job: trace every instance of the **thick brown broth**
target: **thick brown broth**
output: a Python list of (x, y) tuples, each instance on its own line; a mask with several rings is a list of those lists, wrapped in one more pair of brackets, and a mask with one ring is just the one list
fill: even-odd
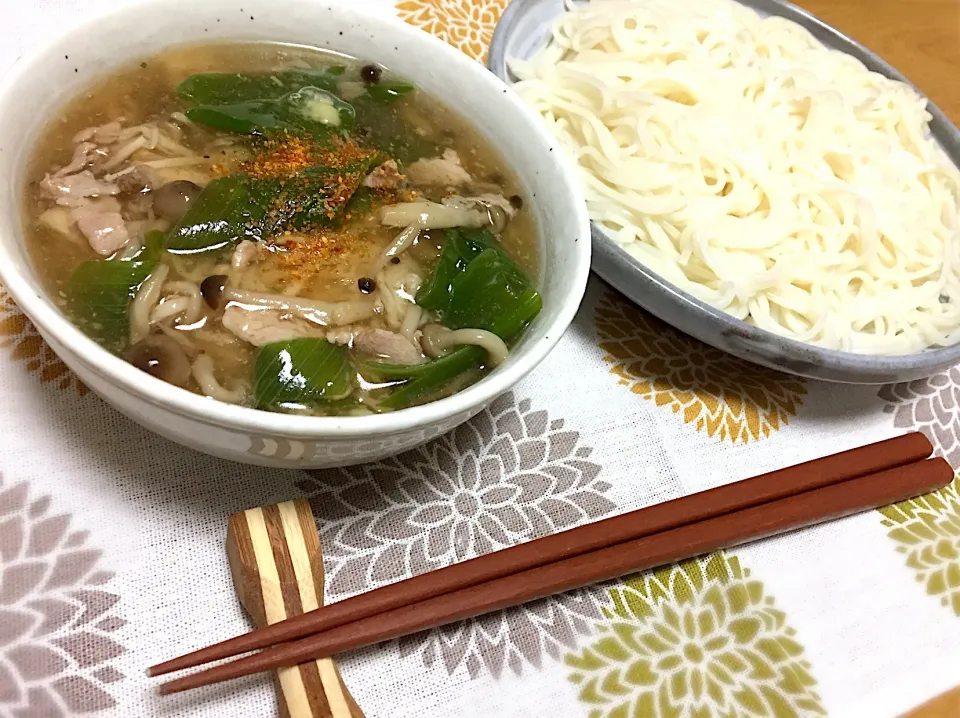
[[(116, 197), (134, 249), (150, 229), (166, 232), (177, 222), (155, 218), (156, 188), (183, 179), (202, 188), (218, 178), (246, 170), (258, 150), (245, 137), (187, 122), (181, 113), (189, 106), (175, 91), (180, 81), (200, 72), (271, 72), (291, 68), (319, 68), (342, 64), (346, 68), (337, 86), (345, 100), (364, 89), (359, 74), (364, 62), (309, 48), (271, 44), (216, 44), (175, 48), (115, 72), (68, 105), (42, 133), (29, 167), (24, 197), (24, 214), (29, 249), (42, 282), (58, 303), (68, 306), (71, 278), (82, 264), (93, 260), (116, 262), (127, 248), (108, 258), (96, 252), (74, 223), (64, 232), (67, 213), (56, 204), (43, 180), (70, 162), (77, 145), (75, 138), (82, 130), (119, 121), (124, 130), (147, 124), (171, 139), (181, 148), (171, 155), (150, 147), (158, 135), (143, 131), (146, 144), (112, 169), (131, 178), (143, 176), (152, 178), (147, 188), (122, 190)], [(390, 190), (371, 189), (371, 208), (344, 212), (335, 226), (281, 232), (262, 239), (249, 266), (237, 266), (237, 255), (207, 252), (175, 255), (165, 252), (159, 261), (167, 267), (164, 288), (174, 288), (165, 301), (176, 299), (178, 282), (186, 296), (207, 277), (227, 275), (232, 289), (312, 301), (347, 303), (366, 298), (358, 283), (376, 258), (393, 242), (402, 228), (381, 225), (379, 206), (418, 199), (437, 201), (450, 192), (405, 183)], [(398, 158), (402, 170), (417, 158), (428, 158), (453, 149), (472, 180), (453, 194), (468, 196), (499, 195), (522, 201), (520, 189), (502, 159), (471, 125), (419, 90), (381, 107), (369, 102), (350, 135), (373, 147), (392, 129), (402, 128), (403, 145), (391, 144), (382, 159)], [(150, 336), (169, 337), (181, 346), (189, 362), (202, 353), (213, 359), (213, 375), (222, 387), (237, 387), (238, 403), (252, 404), (254, 361), (258, 347), (219, 325), (223, 310), (206, 303), (199, 313), (187, 311), (151, 325)], [(517, 211), (497, 237), (501, 246), (528, 276), (537, 277), (537, 236), (528, 208)], [(425, 230), (403, 256), (403, 267), (383, 271), (412, 271), (424, 280), (434, 268), (444, 245), (445, 230)], [(310, 413), (363, 413), (382, 410), (367, 394), (371, 382), (358, 380), (353, 402), (303, 408)], [(103, 168), (124, 143), (122, 139), (105, 148), (97, 147), (92, 170), (101, 180), (122, 184)], [(384, 310), (363, 323), (363, 328), (400, 331)], [(194, 374), (176, 383), (195, 392), (206, 393)], [(353, 341), (327, 337), (329, 341), (354, 347)], [(386, 70), (381, 81), (392, 79)]]

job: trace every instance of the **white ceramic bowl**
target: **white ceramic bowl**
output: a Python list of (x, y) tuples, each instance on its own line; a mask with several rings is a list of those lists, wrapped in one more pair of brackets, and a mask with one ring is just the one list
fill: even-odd
[[(0, 280), (51, 347), (93, 391), (129, 417), (165, 437), (213, 455), (249, 463), (296, 468), (339, 466), (374, 460), (412, 448), (461, 424), (519, 381), (545, 357), (571, 322), (582, 298), (590, 266), (590, 229), (584, 203), (572, 173), (537, 117), (480, 64), (428, 34), (396, 20), (338, 3), (306, 0), (151, 0), (125, 4), (60, 36), (17, 63), (0, 84)], [(307, 417), (270, 413), (217, 402), (159, 381), (99, 347), (70, 323), (44, 293), (25, 248), (20, 207), (26, 164), (45, 120), (90, 83), (120, 65), (157, 52), (174, 43), (220, 40), (276, 41), (333, 50), (385, 65), (469, 119), (502, 153), (520, 181), (528, 208), (536, 214), (541, 256), (541, 290), (544, 308), (506, 362), (477, 384), (441, 401), (393, 413), (363, 417)]]

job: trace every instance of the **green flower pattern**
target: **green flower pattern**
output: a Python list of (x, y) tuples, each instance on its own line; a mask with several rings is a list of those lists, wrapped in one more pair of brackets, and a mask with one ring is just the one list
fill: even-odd
[(579, 700), (588, 705), (590, 718), (703, 718), (776, 717), (825, 715), (807, 662), (784, 613), (776, 608), (773, 598), (765, 594), (762, 582), (750, 579), (749, 570), (742, 569), (737, 558), (719, 553), (632, 576), (608, 591), (613, 605), (604, 610), (607, 621), (598, 627), (600, 636), (581, 652), (565, 656), (571, 681), (579, 686)]
[[(939, 598), (941, 603), (960, 618), (960, 478), (956, 477), (950, 485), (936, 492), (881, 509), (882, 523), (891, 529), (887, 535), (897, 543), (896, 550), (906, 556), (907, 566), (913, 570), (917, 581), (925, 587), (927, 594)], [(956, 366), (945, 372), (921, 380), (885, 386), (879, 391), (879, 397), (887, 402), (883, 411), (893, 415), (895, 428), (922, 431), (932, 442), (935, 455), (944, 457), (956, 468), (960, 463), (960, 367)]]
[(914, 570), (917, 581), (924, 585), (928, 594), (939, 597), (941, 604), (950, 608), (960, 618), (960, 475), (951, 484), (941, 490), (893, 505), (879, 509), (884, 518), (882, 523), (891, 529), (887, 535), (898, 543), (897, 551), (906, 555), (907, 566)]

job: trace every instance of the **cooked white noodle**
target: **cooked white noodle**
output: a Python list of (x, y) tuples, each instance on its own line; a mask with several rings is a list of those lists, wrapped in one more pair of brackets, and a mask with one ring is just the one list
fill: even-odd
[(400, 327), (399, 333), (409, 340), (414, 341), (416, 331), (420, 325), (423, 313), (423, 309), (414, 303), (408, 306)]
[(321, 326), (337, 327), (364, 321), (374, 316), (374, 299), (370, 297), (339, 302), (330, 302), (297, 297), (289, 298), (283, 295), (270, 294), (234, 289), (228, 286), (224, 290), (223, 295), (226, 300), (242, 305), (275, 309), (290, 313)]
[(154, 324), (159, 323), (182, 314), (186, 315), (190, 308), (190, 298), (183, 296), (174, 296), (165, 297), (155, 306), (150, 315), (150, 324)]
[(376, 294), (383, 310), (384, 321), (391, 330), (400, 330), (410, 307), (415, 305), (415, 297), (423, 281), (421, 276), (418, 272), (416, 265), (405, 256), (397, 264), (389, 263), (374, 277), (378, 290)]
[(161, 332), (176, 342), (189, 358), (193, 358), (197, 356), (199, 350), (187, 335), (189, 333), (177, 328), (163, 324), (159, 324), (158, 327)]
[(146, 137), (140, 136), (121, 147), (114, 154), (102, 167), (106, 170), (110, 170), (118, 166), (135, 153), (139, 149), (147, 144)]
[(202, 164), (209, 161), (201, 156), (194, 156), (192, 157), (178, 157), (156, 160), (146, 161), (140, 164), (144, 166), (156, 169), (171, 168)]
[(183, 280), (166, 282), (161, 291), (163, 298), (150, 312), (150, 324), (160, 323), (167, 319), (181, 315), (181, 319), (184, 324), (191, 324), (199, 320), (203, 314), (204, 301), (199, 287), (195, 283)]
[(421, 347), (428, 356), (436, 358), (445, 354), (447, 350), (457, 346), (468, 345), (478, 346), (487, 351), (490, 366), (499, 366), (509, 356), (509, 350), (504, 342), (498, 335), (486, 330), (471, 328), (465, 328), (453, 331), (437, 324), (431, 324), (424, 327), (421, 338)]
[(960, 337), (960, 279), (958, 275), (960, 173), (929, 135), (925, 100), (910, 87), (867, 70), (857, 59), (824, 47), (801, 26), (779, 17), (764, 18), (731, 0), (598, 0), (572, 8), (555, 23), (548, 46), (529, 62), (511, 62), (520, 95), (536, 109), (579, 166), (591, 215), (621, 246), (667, 280), (713, 306), (777, 334), (831, 348), (864, 353), (897, 354), (955, 343)]
[(120, 170), (103, 176), (103, 180), (107, 182), (113, 182), (118, 178), (124, 176), (133, 172), (137, 170), (137, 165), (132, 165)]
[(176, 122), (185, 125), (192, 126), (196, 125), (182, 112), (176, 111), (171, 113), (170, 117)]
[(194, 361), (191, 367), (191, 372), (200, 389), (204, 395), (228, 403), (236, 404), (242, 402), (246, 395), (245, 387), (238, 386), (233, 389), (227, 389), (220, 384), (214, 375), (215, 362), (208, 354), (200, 354)]
[(170, 268), (166, 264), (161, 264), (142, 284), (130, 305), (129, 313), (130, 321), (130, 343), (134, 344), (147, 337), (150, 332), (150, 314), (159, 301), (163, 285)]
[(369, 272), (369, 276), (375, 276), (394, 256), (398, 256), (408, 249), (415, 241), (419, 235), (420, 230), (419, 225), (415, 224), (406, 228), (384, 249), (371, 266)]

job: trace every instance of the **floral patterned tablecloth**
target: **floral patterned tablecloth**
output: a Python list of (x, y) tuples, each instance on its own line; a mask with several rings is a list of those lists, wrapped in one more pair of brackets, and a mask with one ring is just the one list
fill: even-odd
[[(269, 716), (278, 711), (271, 681), (262, 676), (167, 699), (154, 697), (144, 666), (248, 628), (232, 588), (223, 549), (227, 515), (245, 508), (306, 496), (313, 506), (324, 554), (327, 602), (515, 543), (912, 429), (922, 430), (955, 466), (960, 466), (960, 369), (908, 384), (880, 387), (835, 386), (797, 379), (748, 365), (687, 338), (629, 304), (595, 278), (574, 324), (541, 369), (473, 420), (426, 446), (380, 463), (344, 470), (285, 472), (227, 463), (171, 444), (116, 414), (74, 378), (5, 294), (0, 304), (0, 717), (37, 718), (88, 713), (121, 716)], [(960, 683), (960, 479), (941, 492), (893, 507), (560, 596), (343, 656), (338, 660), (346, 685), (365, 715), (682, 717), (761, 716), (895, 716)], [(504, 0), (369, 0), (482, 60)], [(1, 7), (0, 72), (54, 24), (73, 22), (107, 0), (31, 0)]]

